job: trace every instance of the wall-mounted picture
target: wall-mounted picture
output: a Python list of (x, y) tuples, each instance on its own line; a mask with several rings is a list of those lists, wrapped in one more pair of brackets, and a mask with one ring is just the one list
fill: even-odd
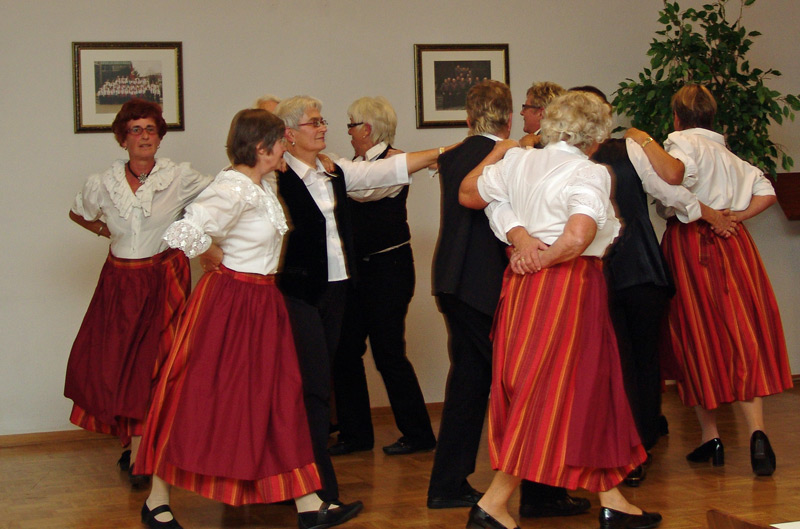
[(509, 83), (509, 69), (508, 44), (415, 44), (415, 67), (417, 128), (452, 127), (466, 127), (465, 101), (468, 90), (476, 83), (488, 79)]
[(124, 103), (133, 98), (139, 98), (158, 103), (161, 107), (169, 130), (184, 130), (182, 59), (182, 42), (73, 42), (73, 70), (75, 133), (109, 131), (114, 118)]

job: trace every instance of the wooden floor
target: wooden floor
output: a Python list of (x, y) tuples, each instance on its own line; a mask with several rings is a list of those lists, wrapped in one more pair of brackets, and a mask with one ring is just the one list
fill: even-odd
[[(778, 458), (778, 471), (770, 478), (755, 478), (750, 470), (748, 437), (740, 411), (727, 405), (720, 411), (720, 429), (726, 449), (726, 466), (716, 469), (707, 464), (689, 465), (683, 457), (699, 442), (694, 412), (681, 406), (673, 389), (665, 395), (664, 411), (670, 422), (670, 436), (664, 437), (653, 451), (654, 461), (646, 480), (639, 489), (622, 488), (631, 501), (649, 510), (659, 511), (665, 516), (661, 528), (706, 528), (706, 510), (716, 508), (755, 522), (772, 523), (800, 520), (800, 419), (800, 391), (794, 390), (764, 400), (768, 430)], [(138, 514), (148, 492), (131, 490), (122, 474), (114, 466), (121, 450), (115, 440), (106, 437), (80, 434), (81, 440), (53, 441), (46, 436), (34, 437), (35, 445), (28, 436), (0, 437), (0, 529), (142, 529)], [(375, 451), (334, 458), (343, 501), (364, 500), (365, 512), (343, 527), (369, 529), (434, 528), (464, 528), (467, 509), (429, 510), (424, 506), (433, 453), (386, 457), (378, 447)], [(231, 508), (181, 490), (173, 490), (173, 509), (185, 529), (228, 528), (296, 528), (294, 507), (273, 505)], [(597, 496), (582, 492), (576, 493), (591, 498), (593, 507), (588, 514), (570, 518), (521, 521), (521, 528), (597, 528)], [(383, 410), (376, 410), (376, 447), (389, 444), (398, 437), (390, 414)], [(484, 491), (492, 477), (484, 441), (471, 484)], [(438, 428), (439, 408), (434, 405), (432, 414)], [(519, 501), (517, 496), (511, 500), (515, 512)]]

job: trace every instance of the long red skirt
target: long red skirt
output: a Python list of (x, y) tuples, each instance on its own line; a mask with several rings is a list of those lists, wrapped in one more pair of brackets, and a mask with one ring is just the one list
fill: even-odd
[(699, 222), (688, 224), (670, 221), (662, 241), (662, 248), (673, 272), (677, 291), (669, 306), (669, 345), (678, 369), (678, 391), (681, 399), (686, 406), (700, 405), (707, 409), (715, 409), (722, 403), (748, 400), (777, 393), (792, 387), (791, 374), (779, 311), (772, 288), (755, 244), (745, 226), (741, 224), (737, 234), (727, 239), (716, 236), (707, 223)]
[(600, 259), (581, 257), (532, 274), (518, 275), (507, 268), (494, 326), (493, 381), (491, 391), (489, 433), (490, 456), (494, 468), (524, 479), (571, 489), (582, 488), (592, 491), (605, 491), (615, 486), (647, 457), (635, 427), (624, 389), (615, 335), (608, 310), (606, 285)]
[(303, 399), (301, 376), (284, 300), (274, 283), (274, 277), (236, 272), (222, 266), (220, 271), (204, 274), (191, 296), (180, 324), (175, 344), (160, 373), (136, 466), (136, 473), (156, 474), (169, 483), (231, 505), (275, 502), (304, 495), (322, 488), (314, 459)]
[(71, 351), (67, 368), (64, 395), (74, 401), (70, 421), (87, 430), (117, 435), (126, 446), (132, 435), (140, 435), (151, 397), (151, 390), (161, 362), (170, 350), (175, 334), (179, 315), (185, 304), (191, 286), (190, 271), (187, 257), (180, 250), (168, 250), (150, 258), (142, 259), (121, 259), (109, 254), (100, 275), (98, 284)]

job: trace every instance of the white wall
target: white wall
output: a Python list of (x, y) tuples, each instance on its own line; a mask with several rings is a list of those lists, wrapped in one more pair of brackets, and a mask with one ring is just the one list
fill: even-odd
[[(413, 43), (509, 43), (511, 84), (517, 108), (532, 80), (553, 80), (565, 86), (592, 83), (609, 93), (626, 77), (635, 76), (647, 62), (646, 50), (656, 28), (660, 1), (508, 0), (501, 2), (476, 1), (296, 0), (176, 1), (0, 0), (0, 74), (3, 92), (0, 101), (0, 249), (0, 435), (66, 429), (70, 403), (62, 395), (64, 371), (69, 350), (95, 285), (108, 245), (67, 220), (68, 207), (87, 175), (103, 169), (123, 153), (109, 134), (73, 134), (71, 41), (183, 41), (186, 131), (167, 134), (160, 154), (181, 161), (190, 160), (198, 170), (215, 174), (226, 162), (223, 146), (231, 116), (266, 91), (284, 96), (305, 93), (321, 98), (329, 125), (328, 149), (347, 156), (351, 151), (345, 127), (347, 105), (362, 95), (385, 95), (400, 115), (396, 145), (408, 151), (452, 143), (461, 139), (465, 129), (415, 130)], [(439, 184), (421, 174), (415, 179), (408, 204), (418, 276), (417, 291), (408, 320), (408, 348), (428, 402), (442, 401), (448, 363), (445, 328), (430, 295), (430, 261), (438, 230)], [(800, 303), (797, 275), (799, 223), (787, 223), (777, 207), (750, 223), (772, 278), (783, 315), (794, 373), (800, 372), (800, 337), (795, 329)], [(795, 59), (800, 43), (792, 23), (800, 18), (800, 4), (794, 0), (760, 1), (746, 13), (747, 28), (765, 33), (753, 48), (751, 64), (779, 68), (785, 75), (770, 84), (783, 92), (800, 90), (800, 70)], [(776, 137), (800, 163), (800, 125), (792, 124), (773, 129)], [(372, 372), (373, 405), (386, 405), (385, 393)], [(521, 122), (515, 122), (514, 136), (521, 136)]]

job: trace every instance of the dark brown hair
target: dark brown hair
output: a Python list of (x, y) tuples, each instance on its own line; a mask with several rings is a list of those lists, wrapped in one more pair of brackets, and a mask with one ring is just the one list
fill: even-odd
[(113, 122), (111, 127), (116, 139), (121, 147), (124, 143), (128, 133), (128, 123), (133, 120), (152, 118), (156, 125), (159, 138), (163, 138), (167, 131), (166, 121), (164, 120), (161, 107), (156, 103), (134, 98), (126, 102), (117, 114)]
[(283, 121), (272, 113), (262, 109), (245, 109), (238, 112), (233, 118), (227, 139), (226, 150), (230, 162), (234, 165), (242, 164), (253, 168), (256, 164), (256, 149), (261, 147), (269, 151), (273, 149), (275, 143), (283, 138), (285, 133), (285, 125)]

